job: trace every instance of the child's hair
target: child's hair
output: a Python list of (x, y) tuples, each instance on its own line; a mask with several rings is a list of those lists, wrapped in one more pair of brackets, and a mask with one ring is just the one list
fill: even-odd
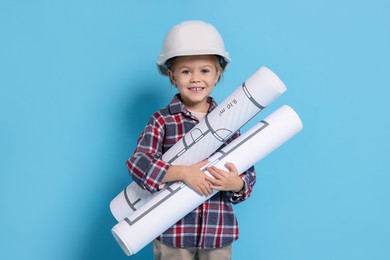
[[(214, 55), (215, 59), (215, 66), (217, 70), (217, 71), (221, 71), (222, 74), (223, 70), (223, 57), (222, 57), (218, 55)], [(176, 57), (172, 57), (174, 58), (171, 58), (165, 62), (165, 66), (166, 66), (168, 70), (174, 70), (174, 61)]]

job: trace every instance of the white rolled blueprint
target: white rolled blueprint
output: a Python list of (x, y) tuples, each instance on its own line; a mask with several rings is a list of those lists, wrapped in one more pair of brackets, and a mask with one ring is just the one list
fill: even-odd
[[(112, 232), (116, 240), (127, 255), (131, 255), (136, 253), (158, 236), (194, 209), (212, 196), (201, 196), (183, 183), (177, 182), (167, 186), (149, 201), (133, 213), (113, 227)], [(238, 172), (243, 172), (280, 146), (296, 134), (301, 131), (303, 127), (300, 119), (293, 109), (285, 105), (274, 112), (232, 142), (209, 158), (209, 163), (201, 170), (210, 176), (206, 169), (209, 166), (214, 165), (219, 168), (224, 168), (226, 162), (233, 162), (237, 168)]]
[[(162, 156), (162, 160), (173, 165), (191, 165), (207, 158), (221, 146), (230, 137), (247, 122), (282, 94), (286, 89), (285, 85), (272, 71), (265, 67), (262, 67), (249, 78), (211, 112), (189, 132), (178, 142), (174, 145)], [(111, 212), (119, 222), (154, 197), (157, 193), (152, 193), (139, 187), (136, 183), (132, 182), (119, 194), (111, 201), (110, 206)]]

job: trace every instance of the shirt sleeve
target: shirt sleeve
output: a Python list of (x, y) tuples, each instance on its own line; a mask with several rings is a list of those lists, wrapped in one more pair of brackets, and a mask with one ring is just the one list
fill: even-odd
[(132, 156), (126, 161), (127, 167), (132, 178), (141, 188), (154, 192), (159, 191), (161, 182), (170, 165), (162, 160), (162, 150), (165, 132), (163, 120), (155, 113), (150, 119), (145, 128), (138, 139), (137, 146)]
[[(240, 174), (240, 178), (243, 180), (244, 184), (243, 189), (238, 193), (227, 191), (226, 194), (230, 201), (234, 204), (240, 203), (248, 198), (249, 198), (256, 181), (256, 174), (254, 166), (251, 166), (250, 168), (243, 173)], [(240, 132), (238, 131), (226, 142), (229, 143), (240, 136)]]
[(244, 183), (243, 189), (238, 193), (235, 193), (230, 191), (226, 192), (227, 196), (232, 203), (235, 204), (239, 203), (247, 199), (250, 195), (252, 191), (254, 185), (256, 181), (256, 176), (254, 166), (251, 166), (248, 170), (241, 174), (240, 175), (240, 176)]

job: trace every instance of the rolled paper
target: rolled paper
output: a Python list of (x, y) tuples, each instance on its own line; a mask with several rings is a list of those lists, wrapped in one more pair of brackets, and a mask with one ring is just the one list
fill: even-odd
[[(158, 236), (194, 209), (219, 191), (214, 191), (213, 195), (209, 196), (204, 196), (200, 195), (183, 183), (179, 182), (175, 182), (167, 186), (154, 197), (133, 213), (113, 227), (112, 232), (116, 240), (123, 250), (128, 256), (136, 253)], [(221, 169), (225, 167), (226, 162), (233, 162), (239, 172), (243, 172), (280, 146), (303, 129), (303, 125), (299, 117), (289, 106), (285, 105), (278, 109), (235, 140), (211, 156), (207, 165), (201, 169), (206, 174), (212, 177), (206, 168), (213, 165)]]
[[(284, 92), (286, 88), (282, 81), (269, 69), (265, 67), (261, 67), (229, 96), (212, 111), (179, 141), (163, 154), (162, 160), (172, 165), (191, 165), (206, 159), (231, 137), (233, 134), (252, 118), (270, 104)], [(135, 182), (132, 182), (110, 202), (110, 210), (115, 218), (120, 221), (135, 211), (159, 193), (152, 193), (139, 187)]]

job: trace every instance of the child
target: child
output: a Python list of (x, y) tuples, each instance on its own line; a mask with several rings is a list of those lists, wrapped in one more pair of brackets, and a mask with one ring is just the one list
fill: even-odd
[[(211, 25), (201, 21), (187, 21), (174, 26), (167, 34), (157, 63), (160, 74), (169, 76), (170, 81), (178, 90), (170, 104), (154, 113), (151, 117), (140, 137), (134, 153), (127, 161), (127, 165), (133, 179), (139, 186), (152, 192), (160, 190), (160, 185), (168, 182), (181, 181), (201, 195), (211, 195), (213, 190), (220, 191), (191, 212), (154, 240), (153, 245), (155, 259), (219, 259), (231, 259), (233, 242), (238, 239), (238, 224), (231, 203), (238, 203), (248, 198), (255, 183), (256, 178), (253, 166), (240, 175), (233, 163), (226, 163), (226, 169), (219, 169), (215, 167), (209, 167), (208, 171), (215, 178), (210, 178), (199, 169), (207, 163), (207, 159), (191, 166), (171, 165), (161, 160), (162, 155), (188, 132), (211, 111), (217, 106), (216, 102), (209, 96), (220, 78), (229, 61), (229, 56), (224, 47), (224, 43), (218, 31)], [(228, 142), (239, 136), (238, 131), (230, 138)]]

